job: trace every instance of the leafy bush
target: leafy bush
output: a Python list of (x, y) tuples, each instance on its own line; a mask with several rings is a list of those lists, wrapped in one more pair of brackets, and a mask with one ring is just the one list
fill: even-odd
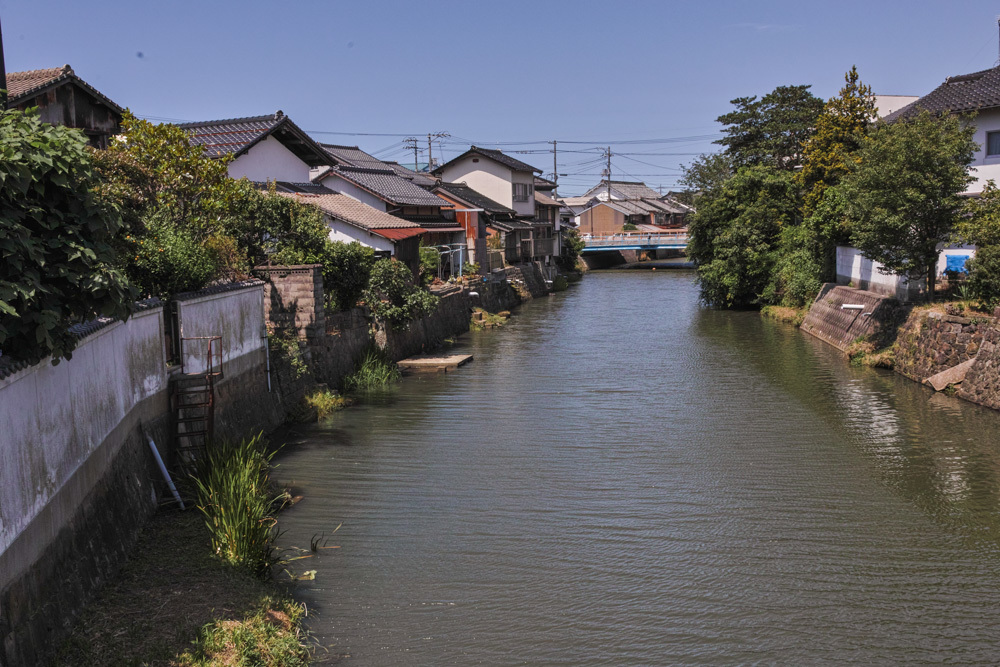
[(463, 264), (462, 271), (463, 275), (479, 275), (480, 267), (478, 263), (471, 263), (467, 262)]
[(54, 360), (69, 359), (78, 339), (67, 331), (70, 325), (101, 315), (128, 318), (134, 297), (122, 272), (115, 268), (117, 258), (111, 241), (122, 225), (120, 217), (93, 190), (98, 184), (85, 136), (80, 131), (40, 122), (36, 112), (0, 111), (0, 258), (0, 348), (6, 356), (33, 361), (51, 354)]
[(968, 273), (968, 278), (963, 287), (967, 287), (968, 295), (977, 301), (981, 310), (993, 311), (1000, 303), (1000, 246), (992, 245), (978, 249), (975, 255), (965, 262)]
[(552, 290), (555, 292), (559, 292), (564, 291), (568, 289), (569, 284), (566, 278), (562, 275), (558, 275), (553, 279)]
[(280, 560), (273, 545), (277, 536), (272, 510), (280, 496), (273, 495), (268, 475), (273, 452), (267, 454), (261, 433), (252, 438), (240, 441), (218, 441), (210, 444), (204, 457), (198, 461), (193, 481), (197, 491), (198, 508), (204, 515), (210, 534), (213, 552), (224, 561), (262, 578), (269, 576), (273, 565)]
[(440, 254), (436, 248), (429, 246), (421, 246), (419, 250), (420, 262), (419, 272), (420, 280), (423, 285), (429, 285), (438, 275), (438, 268), (441, 261)]
[(148, 224), (144, 237), (126, 236), (123, 243), (125, 252), (132, 256), (132, 261), (125, 264), (125, 269), (130, 281), (142, 296), (163, 296), (200, 289), (217, 277), (219, 268), (219, 255), (197, 241), (191, 232), (165, 221), (155, 221)]
[(407, 266), (394, 259), (382, 259), (373, 264), (369, 284), (364, 293), (365, 300), (373, 316), (396, 330), (404, 329), (411, 320), (430, 314), (438, 303), (438, 297), (412, 284), (412, 274)]
[(372, 266), (376, 260), (374, 250), (355, 241), (350, 243), (336, 242), (326, 240), (316, 252), (304, 252), (288, 249), (283, 250), (271, 258), (275, 264), (322, 264), (325, 305), (328, 310), (334, 311), (348, 310), (356, 306), (368, 284)]
[(637, 230), (637, 226), (635, 224), (631, 223), (625, 223), (623, 226), (623, 231), (635, 231)]
[(815, 298), (822, 286), (821, 278), (822, 268), (816, 259), (816, 255), (811, 249), (810, 236), (811, 232), (808, 228), (800, 226), (782, 229), (780, 248), (771, 285), (764, 291), (761, 301), (794, 308), (800, 307), (810, 302)]
[(585, 242), (580, 236), (579, 231), (575, 228), (564, 229), (562, 235), (561, 253), (557, 260), (558, 265), (565, 271), (576, 271), (580, 254), (586, 246)]
[(345, 378), (344, 383), (345, 391), (361, 393), (376, 391), (401, 380), (401, 374), (396, 363), (392, 361), (384, 351), (374, 346), (370, 346), (353, 373)]

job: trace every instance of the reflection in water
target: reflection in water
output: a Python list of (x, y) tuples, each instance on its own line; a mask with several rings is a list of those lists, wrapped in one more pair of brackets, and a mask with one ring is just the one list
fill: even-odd
[(308, 562), (318, 578), (295, 589), (312, 611), (311, 628), (335, 655), (349, 654), (355, 664), (629, 664), (994, 662), (1000, 613), (997, 560), (999, 452), (996, 413), (941, 396), (890, 373), (850, 367), (833, 348), (753, 314), (702, 310), (690, 273), (594, 274), (564, 295), (530, 303), (502, 330), (470, 335), (465, 343), (476, 359), (454, 375), (410, 377), (384, 404), (355, 406), (304, 432), (282, 455), (278, 476), (302, 489), (307, 499), (281, 517), (285, 543), (299, 545), (343, 522), (334, 542), (342, 547)]

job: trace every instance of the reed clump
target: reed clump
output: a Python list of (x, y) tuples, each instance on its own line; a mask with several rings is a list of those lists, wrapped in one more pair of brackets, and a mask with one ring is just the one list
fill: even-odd
[(375, 346), (371, 346), (366, 351), (355, 371), (344, 379), (344, 385), (345, 391), (357, 393), (366, 393), (380, 390), (401, 380), (402, 376), (397, 364), (382, 350)]
[(199, 460), (193, 478), (198, 505), (210, 534), (211, 546), (215, 555), (227, 563), (261, 578), (270, 577), (272, 566), (280, 560), (274, 545), (277, 536), (276, 521), (273, 514), (281, 495), (276, 494), (272, 488), (269, 477), (270, 463), (275, 451), (268, 452), (261, 433), (252, 438), (239, 441), (221, 440), (210, 444), (204, 457)]

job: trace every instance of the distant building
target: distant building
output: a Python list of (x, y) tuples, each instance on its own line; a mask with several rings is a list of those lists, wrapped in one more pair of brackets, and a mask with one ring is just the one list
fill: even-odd
[(45, 122), (80, 129), (86, 134), (91, 145), (98, 148), (106, 148), (110, 137), (118, 133), (124, 113), (122, 108), (77, 76), (69, 64), (56, 68), (7, 73), (8, 108), (23, 110), (32, 107), (38, 107), (40, 119)]
[(899, 110), (918, 99), (918, 96), (900, 95), (875, 95), (875, 105), (878, 118), (883, 118)]
[(255, 182), (280, 181), (309, 183), (311, 169), (328, 164), (330, 159), (326, 152), (280, 110), (272, 115), (189, 123), (178, 126), (188, 132), (190, 144), (203, 146), (207, 156), (217, 158), (228, 156), (233, 158), (228, 167), (229, 177), (236, 179), (244, 177)]
[(688, 217), (695, 209), (669, 196), (663, 196), (642, 182), (606, 180), (606, 178), (585, 193), (583, 197), (573, 199), (595, 198), (601, 201), (613, 201), (626, 216), (626, 223), (651, 225), (674, 228), (686, 226)]

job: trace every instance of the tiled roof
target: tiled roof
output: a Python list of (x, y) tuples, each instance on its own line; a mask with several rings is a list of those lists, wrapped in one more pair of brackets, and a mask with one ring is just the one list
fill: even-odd
[(951, 77), (927, 95), (885, 117), (886, 122), (912, 117), (924, 110), (934, 113), (955, 112), (978, 110), (1000, 106), (1000, 66), (974, 73)]
[[(335, 191), (320, 184), (314, 183), (306, 183), (275, 181), (276, 191), (280, 193), (322, 194), (336, 194)], [(265, 190), (269, 187), (269, 184), (254, 183)]]
[[(634, 182), (610, 180), (611, 189), (620, 193), (622, 199), (634, 199), (651, 198), (655, 199), (661, 197), (658, 192), (650, 188), (644, 182)], [(607, 191), (608, 185), (608, 180), (602, 180), (599, 184), (590, 189), (585, 195), (596, 195)]]
[(541, 177), (535, 174), (534, 179), (534, 187), (536, 191), (538, 190), (551, 191), (556, 188), (556, 183), (550, 180)]
[(562, 203), (552, 198), (541, 192), (536, 189), (534, 194), (535, 198), (537, 204), (540, 204), (550, 206), (562, 207), (564, 205)]
[(561, 198), (562, 203), (566, 206), (577, 208), (575, 207), (588, 206), (595, 198), (592, 196), (580, 196), (576, 197), (569, 197)]
[(387, 165), (373, 156), (363, 151), (358, 146), (344, 146), (329, 144), (319, 144), (334, 160), (334, 164), (350, 166), (383, 169), (387, 168)]
[(48, 87), (65, 80), (71, 79), (120, 114), (124, 112), (122, 108), (77, 76), (70, 65), (66, 64), (61, 67), (17, 72), (10, 72), (6, 74), (9, 104), (15, 104), (21, 99), (33, 96)]
[(238, 157), (269, 136), (273, 136), (306, 163), (312, 166), (326, 165), (330, 160), (328, 154), (280, 110), (271, 115), (179, 124), (179, 127), (188, 132), (190, 144), (204, 146), (205, 154), (210, 157), (220, 157), (231, 155)]
[(338, 166), (324, 173), (318, 178), (339, 177), (357, 186), (394, 205), (405, 206), (429, 206), (436, 207), (447, 206), (446, 202), (410, 181), (397, 175), (395, 171), (388, 168), (374, 169), (344, 166)]
[(437, 187), (442, 191), (464, 202), (473, 208), (481, 208), (486, 212), (492, 214), (515, 215), (515, 211), (483, 195), (469, 186), (463, 183), (442, 183)]
[(523, 171), (532, 173), (542, 171), (533, 166), (511, 157), (498, 150), (471, 146), (469, 150), (444, 164), (434, 169), (432, 173), (438, 174), (449, 165), (470, 155), (477, 154), (488, 158), (515, 171)]
[(411, 181), (415, 184), (426, 189), (430, 189), (437, 185), (440, 180), (426, 173), (415, 171), (396, 162), (386, 162), (385, 164), (394, 170), (398, 175)]
[(495, 228), (505, 232), (531, 230), (535, 227), (529, 222), (516, 219), (495, 219), (487, 223), (487, 226)]
[(402, 219), (363, 203), (347, 195), (335, 193), (324, 194), (289, 193), (284, 192), (280, 193), (300, 202), (318, 207), (329, 216), (368, 230), (386, 229), (395, 228), (399, 229), (420, 228), (417, 224)]

